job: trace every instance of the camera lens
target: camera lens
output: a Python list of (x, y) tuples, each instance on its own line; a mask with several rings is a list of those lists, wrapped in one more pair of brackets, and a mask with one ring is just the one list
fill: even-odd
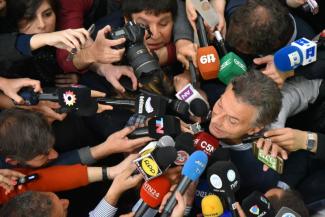
[(130, 64), (134, 70), (137, 77), (138, 78), (144, 73), (150, 73), (154, 71), (156, 71), (160, 69), (160, 67), (159, 63), (157, 59), (151, 55), (149, 53), (145, 46), (142, 44), (136, 44), (127, 48), (127, 58)]

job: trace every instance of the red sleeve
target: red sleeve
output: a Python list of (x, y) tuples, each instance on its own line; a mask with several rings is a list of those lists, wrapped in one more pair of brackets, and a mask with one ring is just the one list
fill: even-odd
[(39, 175), (39, 179), (26, 184), (22, 186), (22, 189), (15, 188), (15, 190), (6, 195), (4, 189), (0, 187), (0, 204), (4, 203), (11, 198), (28, 190), (50, 192), (55, 192), (69, 190), (84, 186), (89, 184), (88, 177), (87, 166), (79, 164), (78, 165), (56, 166), (34, 170), (25, 170), (17, 169), (25, 174), (29, 174), (36, 173)]
[[(87, 12), (91, 9), (93, 2), (93, 0), (60, 0), (60, 7), (58, 19), (58, 24), (57, 26), (58, 30), (81, 28), (83, 27), (84, 19), (85, 16)], [(56, 56), (57, 61), (59, 65), (63, 70), (63, 71), (67, 73), (72, 72), (78, 72), (79, 70), (74, 66), (73, 61), (67, 61), (68, 51), (61, 49), (57, 49)]]

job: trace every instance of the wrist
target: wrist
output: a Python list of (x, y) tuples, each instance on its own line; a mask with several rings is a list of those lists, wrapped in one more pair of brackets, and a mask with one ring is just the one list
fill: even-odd
[(112, 184), (106, 195), (105, 194), (105, 199), (110, 205), (115, 206), (116, 206), (117, 203), (120, 197), (121, 193), (115, 190), (117, 188)]
[(46, 38), (47, 38), (48, 33), (39, 33), (41, 34), (36, 34), (31, 37), (30, 44), (30, 48), (31, 50), (35, 50), (46, 45), (47, 45), (44, 40)]

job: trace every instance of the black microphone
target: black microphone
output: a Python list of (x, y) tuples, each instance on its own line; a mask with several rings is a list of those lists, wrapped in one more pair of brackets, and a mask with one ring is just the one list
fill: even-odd
[(194, 144), (194, 138), (192, 134), (188, 133), (181, 133), (180, 135), (175, 138), (175, 147), (177, 151), (177, 158), (174, 163), (176, 165), (181, 166), (185, 164), (191, 154), (195, 151)]
[(269, 200), (261, 193), (257, 191), (255, 191), (252, 193), (244, 199), (243, 198), (242, 205), (243, 210), (247, 215), (247, 217), (255, 217), (257, 212), (258, 213), (264, 217), (274, 217), (275, 215), (275, 211), (272, 206)]
[(197, 98), (191, 101), (189, 106), (190, 108), (190, 110), (195, 116), (200, 117), (208, 117), (208, 115), (210, 111), (207, 106), (205, 100), (204, 102), (201, 98)]
[(168, 135), (174, 138), (177, 136), (181, 133), (180, 120), (177, 118), (173, 116), (168, 115), (164, 115), (164, 116), (155, 117), (149, 120), (148, 125), (148, 127), (139, 128), (135, 130), (130, 134), (127, 136), (132, 139), (146, 136), (150, 136), (152, 138), (158, 139), (162, 137), (163, 136)]
[(175, 112), (180, 115), (186, 116), (186, 118), (189, 114), (188, 112), (189, 108), (189, 104), (183, 100), (176, 99), (172, 99), (165, 96), (155, 94), (155, 93), (143, 89), (139, 89), (140, 92), (146, 95), (151, 96), (155, 96), (159, 97), (163, 99), (167, 102), (167, 109), (171, 110), (171, 111)]
[(233, 217), (238, 217), (238, 214), (236, 210), (234, 193), (239, 189), (240, 185), (240, 179), (238, 171), (236, 167), (232, 162), (228, 161), (217, 161), (208, 168), (207, 173), (207, 179), (209, 184), (210, 190), (211, 190), (220, 196), (225, 198), (232, 213)]
[(165, 147), (156, 147), (155, 149), (143, 152), (140, 157), (136, 159), (133, 161), (136, 165), (137, 166), (137, 170), (141, 173), (146, 181), (150, 180), (161, 175), (165, 170), (167, 170), (170, 166), (175, 160), (177, 156), (176, 148), (169, 146)]

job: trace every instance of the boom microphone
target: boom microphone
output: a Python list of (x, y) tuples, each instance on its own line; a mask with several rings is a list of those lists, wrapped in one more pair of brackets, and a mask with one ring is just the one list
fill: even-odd
[(162, 213), (161, 217), (166, 217), (170, 216), (173, 210), (177, 203), (176, 196), (176, 192), (181, 192), (179, 193), (183, 195), (190, 184), (192, 182), (197, 181), (205, 169), (208, 160), (207, 156), (204, 152), (200, 151), (195, 151), (186, 162), (182, 170), (183, 179), (182, 177), (182, 179), (167, 202)]
[(202, 213), (204, 217), (212, 217), (210, 216), (218, 217), (222, 215), (223, 213), (223, 206), (221, 201), (219, 197), (215, 195), (208, 195), (203, 198), (201, 203), (202, 209)]
[(140, 206), (135, 213), (135, 217), (141, 217), (148, 209), (149, 208), (154, 208), (158, 207), (161, 203), (164, 197), (169, 191), (171, 185), (169, 179), (163, 176), (161, 176), (146, 182), (144, 182), (140, 191), (140, 196), (143, 201)]
[(240, 183), (239, 173), (238, 173), (237, 169), (233, 163), (229, 161), (217, 161), (207, 169), (207, 179), (211, 190), (221, 196), (225, 197), (226, 200), (231, 210), (234, 217), (238, 217), (238, 213), (236, 211), (235, 200), (234, 193), (239, 189)]
[(275, 216), (275, 211), (271, 205), (271, 204), (267, 198), (261, 193), (257, 191), (255, 191), (248, 196), (242, 201), (242, 207), (244, 212), (247, 216), (248, 217), (255, 217), (260, 216), (267, 217), (271, 217)]

